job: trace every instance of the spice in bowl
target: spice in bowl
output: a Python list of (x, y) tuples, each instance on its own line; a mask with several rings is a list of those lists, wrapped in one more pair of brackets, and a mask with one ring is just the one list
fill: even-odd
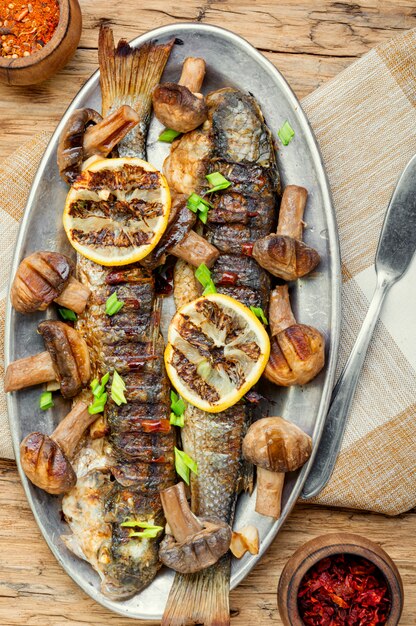
[(58, 25), (60, 11), (58, 0), (22, 0), (13, 0), (13, 2), (7, 2), (0, 0), (0, 57), (11, 58), (27, 57), (41, 49), (50, 41)]
[(387, 583), (383, 574), (374, 564), (362, 557), (352, 554), (334, 554), (319, 561), (306, 572), (299, 586), (298, 593), (298, 607), (299, 613), (305, 626), (373, 626), (386, 623), (390, 612), (391, 600)]

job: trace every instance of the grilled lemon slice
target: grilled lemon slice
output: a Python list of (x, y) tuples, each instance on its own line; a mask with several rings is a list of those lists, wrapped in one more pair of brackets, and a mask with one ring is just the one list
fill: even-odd
[(144, 258), (157, 244), (166, 228), (169, 215), (171, 202), (169, 189), (165, 177), (150, 164), (138, 158), (97, 159), (84, 170), (69, 191), (66, 201), (63, 218), (63, 224), (68, 237), (74, 248), (82, 255), (99, 264), (107, 266), (118, 266), (128, 264)]
[(165, 362), (168, 375), (173, 385), (181, 396), (195, 406), (207, 412), (216, 413), (224, 410), (235, 404), (259, 379), (267, 363), (270, 352), (270, 343), (269, 338), (262, 324), (248, 308), (229, 296), (217, 293), (201, 297), (181, 307), (172, 319), (168, 333), (168, 342), (165, 352)]

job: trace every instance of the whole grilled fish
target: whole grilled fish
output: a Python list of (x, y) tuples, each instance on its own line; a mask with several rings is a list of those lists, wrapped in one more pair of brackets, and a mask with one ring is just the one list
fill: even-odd
[[(218, 291), (229, 295), (249, 306), (260, 306), (267, 310), (270, 287), (269, 276), (250, 255), (254, 242), (274, 230), (276, 214), (276, 204), (280, 188), (272, 140), (259, 107), (253, 97), (231, 87), (211, 93), (207, 99), (209, 118), (202, 128), (173, 143), (171, 154), (165, 163), (165, 173), (171, 186), (176, 192), (203, 191), (206, 186), (205, 174), (219, 170), (232, 184), (227, 190), (213, 195), (210, 200), (214, 206), (208, 211), (208, 221), (203, 234), (217, 247), (221, 254), (211, 271)], [(197, 515), (218, 517), (232, 525), (237, 493), (250, 482), (243, 464), (241, 450), (242, 441), (251, 419), (251, 406), (246, 403), (239, 403), (224, 412), (211, 415), (191, 406), (186, 411), (182, 439), (184, 450), (198, 463), (198, 475), (192, 475), (191, 485), (192, 509)], [(176, 575), (162, 622), (162, 626), (180, 626), (193, 623), (208, 626), (225, 626), (230, 623), (229, 604), (230, 558), (226, 555), (219, 563), (194, 575)], [(178, 261), (175, 273), (175, 299), (178, 307), (198, 296), (200, 292), (195, 282), (193, 270), (183, 262)]]
[[(89, 286), (92, 292), (86, 311), (78, 318), (77, 327), (88, 343), (94, 376), (98, 378), (117, 369), (126, 386), (126, 404), (119, 406), (109, 397), (103, 417), (91, 432), (106, 436), (88, 439), (75, 460), (78, 483), (63, 499), (63, 511), (73, 534), (64, 538), (66, 545), (78, 555), (91, 563), (102, 579), (102, 592), (114, 599), (126, 598), (138, 592), (154, 578), (160, 566), (158, 558), (158, 539), (130, 538), (130, 529), (121, 525), (128, 519), (163, 526), (165, 522), (158, 492), (175, 482), (174, 459), (175, 435), (169, 421), (170, 406), (169, 387), (163, 364), (163, 340), (160, 334), (160, 303), (155, 294), (154, 278), (151, 272), (136, 264), (119, 268), (103, 267), (78, 256), (77, 267), (78, 279)], [(173, 44), (146, 44), (139, 49), (133, 49), (123, 40), (115, 50), (112, 32), (106, 27), (100, 31), (99, 52), (104, 117), (125, 103), (131, 105), (140, 116), (140, 122), (118, 146), (120, 156), (146, 157), (146, 138), (150, 115), (152, 90), (159, 81)], [(105, 314), (105, 302), (114, 291), (124, 303), (122, 310), (112, 317)], [(128, 186), (135, 173), (132, 165), (120, 184)]]

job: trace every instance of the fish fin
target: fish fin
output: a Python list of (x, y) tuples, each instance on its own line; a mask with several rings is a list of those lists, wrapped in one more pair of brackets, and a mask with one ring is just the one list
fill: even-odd
[(174, 43), (174, 38), (166, 43), (159, 44), (152, 42), (147, 42), (139, 48), (132, 48), (126, 40), (121, 39), (115, 48), (113, 32), (107, 25), (100, 28), (98, 50), (102, 99), (102, 109), (103, 117), (124, 104), (128, 104), (138, 113), (140, 120), (139, 126), (130, 131), (121, 143), (127, 144), (139, 131), (143, 136), (147, 129), (149, 122), (152, 103), (152, 93), (154, 88), (159, 82)]
[(168, 599), (162, 620), (161, 626), (183, 626), (194, 624), (209, 626), (230, 626), (229, 593), (230, 569), (230, 558), (227, 554), (216, 564), (195, 574), (184, 575), (176, 574)]

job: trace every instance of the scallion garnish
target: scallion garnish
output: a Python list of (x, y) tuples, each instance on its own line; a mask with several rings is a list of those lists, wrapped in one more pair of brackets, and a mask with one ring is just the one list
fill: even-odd
[(139, 520), (127, 519), (126, 521), (121, 523), (119, 526), (133, 529), (138, 527), (145, 529), (142, 531), (137, 531), (131, 530), (129, 534), (129, 538), (137, 537), (138, 538), (155, 538), (164, 528), (147, 522), (143, 522)]
[(73, 311), (69, 309), (65, 308), (58, 308), (58, 312), (62, 319), (63, 319), (67, 321), (76, 321), (77, 319), (77, 314)]
[(94, 415), (103, 412), (104, 410), (105, 405), (107, 401), (108, 395), (105, 391), (104, 394), (103, 392), (99, 398), (95, 397), (93, 402), (88, 408), (88, 412), (92, 415)]
[(100, 398), (103, 393), (104, 393), (106, 385), (109, 379), (109, 372), (107, 372), (101, 379), (100, 383), (98, 380), (99, 379), (95, 379), (90, 383), (90, 387), (95, 398)]
[(111, 397), (115, 403), (119, 406), (122, 404), (128, 404), (124, 394), (126, 390), (126, 386), (123, 380), (116, 370), (114, 370), (112, 383), (111, 388)]
[(254, 315), (258, 318), (266, 325), (268, 324), (268, 320), (267, 319), (262, 308), (260, 307), (258, 307), (250, 306), (250, 309)]
[(181, 133), (172, 129), (167, 128), (159, 135), (158, 139), (159, 141), (164, 142), (171, 143), (174, 139), (180, 135), (181, 135)]
[(284, 146), (287, 146), (291, 141), (295, 135), (295, 133), (289, 122), (286, 120), (282, 126), (278, 131), (278, 135)]
[(193, 193), (189, 197), (187, 201), (187, 208), (191, 210), (192, 212), (196, 213), (200, 220), (206, 225), (209, 208), (211, 208), (212, 204), (197, 194)]
[(121, 309), (124, 305), (124, 301), (119, 301), (117, 296), (117, 292), (113, 292), (109, 297), (106, 302), (105, 313), (110, 316), (112, 316), (121, 310)]
[(227, 189), (232, 183), (225, 178), (220, 172), (214, 172), (205, 176), (206, 178), (212, 186), (211, 188), (205, 191), (205, 193), (212, 193), (220, 190)]
[(185, 403), (181, 397), (172, 390), (170, 393), (171, 403), (171, 408), (174, 413), (178, 416), (184, 413), (186, 407)]
[(211, 277), (211, 273), (207, 266), (202, 262), (195, 272), (195, 276), (204, 288), (203, 295), (213, 294), (217, 292), (215, 285)]
[(178, 475), (189, 485), (190, 479), (190, 473), (191, 471), (196, 474), (198, 473), (197, 463), (183, 451), (182, 451), (175, 447), (174, 449), (175, 453), (175, 468)]
[(174, 412), (170, 412), (170, 424), (178, 427), (183, 428), (185, 422), (185, 418), (184, 414), (178, 415), (177, 416)]
[(53, 400), (52, 397), (52, 392), (48, 391), (46, 391), (41, 394), (39, 402), (39, 405), (42, 410), (46, 410), (54, 406)]
[(171, 402), (171, 407), (172, 411), (170, 415), (170, 424), (176, 426), (183, 428), (184, 425), (184, 414), (186, 407), (185, 403), (181, 397), (172, 390), (170, 394)]

